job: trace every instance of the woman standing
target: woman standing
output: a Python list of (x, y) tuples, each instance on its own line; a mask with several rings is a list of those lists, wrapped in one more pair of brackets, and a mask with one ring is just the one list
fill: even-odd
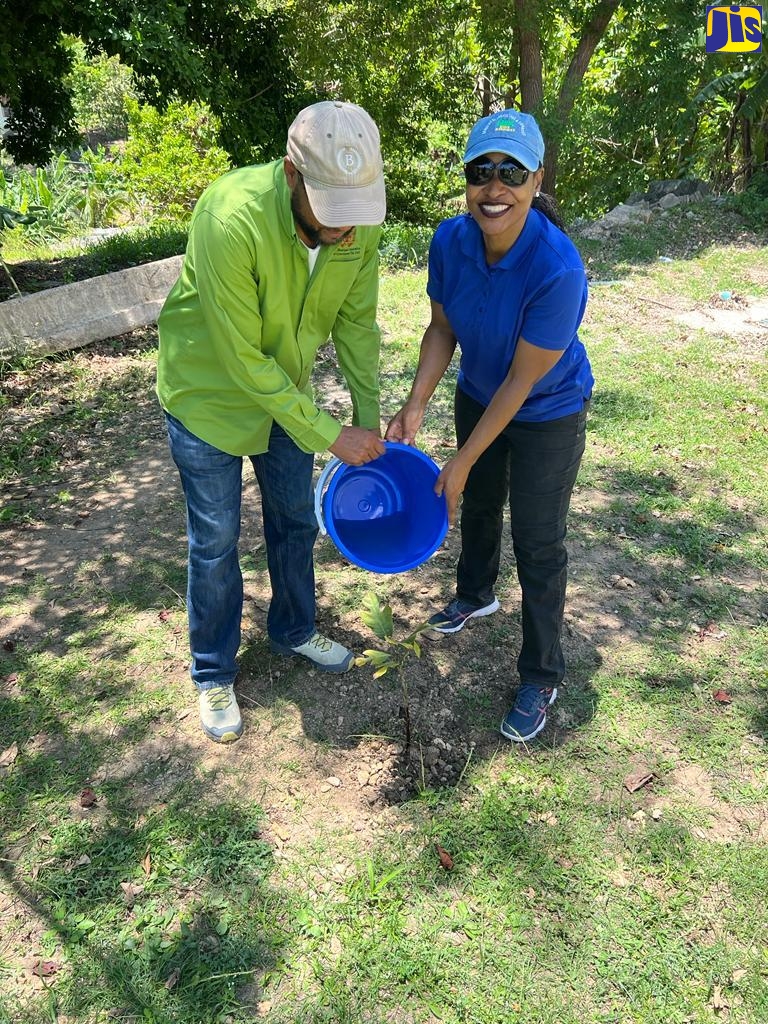
[(517, 664), (520, 682), (514, 703), (501, 724), (501, 734), (513, 741), (528, 741), (541, 731), (565, 673), (561, 636), (567, 577), (566, 522), (571, 494), (585, 446), (586, 414), (593, 383), (589, 360), (577, 333), (587, 299), (586, 275), (579, 253), (563, 231), (551, 200), (539, 194), (543, 173), (544, 142), (533, 116), (509, 109), (481, 119), (471, 131), (464, 156), (468, 213), (442, 222), (430, 246), (428, 289), (432, 317), (423, 337), (417, 372), (407, 402), (389, 423), (386, 438), (411, 444), (423, 421), (426, 406), (459, 344), (461, 359), (454, 405), (458, 452), (442, 469), (435, 490), (446, 495), (451, 524), (461, 495), (461, 555), (458, 563), (456, 597), (429, 622), (442, 633), (457, 633), (470, 618), (490, 615), (500, 607), (493, 591), (499, 569), (504, 504), (509, 503), (512, 538), (522, 596), (522, 645)]

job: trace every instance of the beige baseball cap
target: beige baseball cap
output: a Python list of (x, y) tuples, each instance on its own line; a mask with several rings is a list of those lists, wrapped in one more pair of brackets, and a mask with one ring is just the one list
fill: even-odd
[(376, 124), (363, 108), (353, 103), (338, 101), (323, 101), (304, 108), (297, 116), (288, 131), (287, 156), (302, 174), (311, 208), (319, 222), (326, 227), (377, 225), (382, 223), (386, 214), (386, 201), (379, 133)]

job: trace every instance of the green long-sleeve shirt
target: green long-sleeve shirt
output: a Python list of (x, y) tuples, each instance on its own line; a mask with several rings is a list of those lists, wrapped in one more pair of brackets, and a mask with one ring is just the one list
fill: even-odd
[(353, 401), (353, 424), (374, 429), (380, 426), (378, 375), (380, 336), (375, 317), (378, 293), (378, 227), (359, 227), (339, 244), (322, 248), (310, 278), (306, 248), (296, 234), (282, 159), (269, 164), (235, 169), (214, 182), (200, 198), (193, 215), (182, 272), (159, 316), (158, 396), (162, 406), (198, 437), (232, 455), (250, 455), (267, 451), (272, 420), (276, 420), (303, 451), (324, 451), (337, 440), (342, 425), (313, 403), (310, 376), (318, 348), (331, 336)]

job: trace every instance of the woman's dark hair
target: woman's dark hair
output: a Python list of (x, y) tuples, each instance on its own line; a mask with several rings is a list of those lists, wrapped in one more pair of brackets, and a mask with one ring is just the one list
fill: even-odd
[(558, 228), (565, 233), (567, 233), (565, 224), (560, 215), (558, 207), (554, 197), (542, 192), (533, 198), (532, 207), (540, 212)]

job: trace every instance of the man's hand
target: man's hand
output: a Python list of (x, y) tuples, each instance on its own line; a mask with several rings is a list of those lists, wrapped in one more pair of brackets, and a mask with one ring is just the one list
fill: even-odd
[(421, 426), (425, 412), (424, 408), (409, 401), (393, 416), (388, 425), (385, 435), (387, 440), (404, 443), (408, 445), (412, 444)]
[(386, 451), (385, 445), (376, 431), (354, 426), (343, 426), (337, 441), (328, 449), (344, 463), (355, 466), (363, 465), (377, 458)]

